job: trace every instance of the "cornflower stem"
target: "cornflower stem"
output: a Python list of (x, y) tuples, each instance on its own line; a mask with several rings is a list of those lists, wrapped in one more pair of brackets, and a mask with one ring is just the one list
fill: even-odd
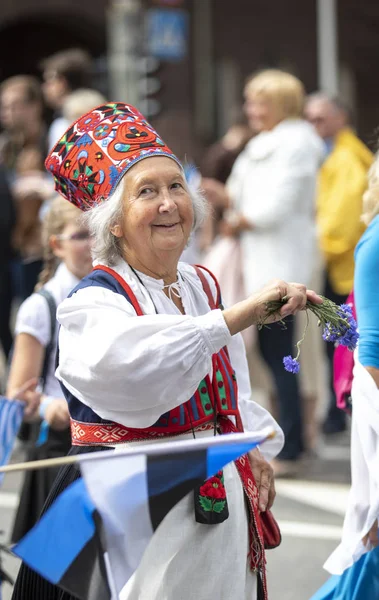
[[(316, 304), (308, 300), (305, 307), (306, 312), (310, 311), (318, 318), (319, 326), (324, 326), (328, 323), (330, 323), (335, 327), (339, 329), (345, 328), (348, 323), (347, 319), (337, 313), (338, 306), (330, 300), (322, 296), (320, 297), (324, 300), (322, 304)], [(266, 316), (258, 325), (258, 330), (265, 326), (268, 319), (275, 314), (278, 314), (283, 305), (285, 305), (287, 301), (286, 296), (279, 301), (271, 301), (266, 304), (267, 311)], [(285, 322), (281, 319), (278, 321), (285, 327)]]
[(300, 356), (301, 349), (301, 345), (305, 339), (306, 334), (308, 329), (309, 323), (309, 315), (307, 310), (306, 313), (306, 323), (304, 329), (302, 338), (296, 343), (297, 353), (295, 360), (298, 360)]

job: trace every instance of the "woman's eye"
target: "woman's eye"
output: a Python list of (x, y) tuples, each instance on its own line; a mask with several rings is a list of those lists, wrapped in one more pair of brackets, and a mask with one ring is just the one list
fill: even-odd
[(152, 193), (154, 189), (146, 187), (148, 188), (144, 188), (140, 191), (140, 195), (147, 195)]
[(181, 183), (177, 182), (176, 182), (171, 185), (172, 190), (173, 189), (179, 189), (183, 187)]

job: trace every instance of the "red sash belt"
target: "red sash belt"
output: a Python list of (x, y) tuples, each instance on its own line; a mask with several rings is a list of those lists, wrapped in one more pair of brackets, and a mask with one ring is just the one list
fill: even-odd
[[(122, 443), (145, 441), (151, 441), (164, 438), (176, 437), (186, 432), (167, 432), (163, 430), (162, 432), (150, 431), (147, 429), (130, 429), (122, 425), (114, 423), (110, 424), (94, 423), (89, 423), (81, 422), (70, 418), (72, 446), (113, 446)], [(203, 431), (212, 430), (214, 426), (213, 422), (208, 422), (195, 428), (195, 431)], [(191, 433), (191, 428), (187, 431)]]

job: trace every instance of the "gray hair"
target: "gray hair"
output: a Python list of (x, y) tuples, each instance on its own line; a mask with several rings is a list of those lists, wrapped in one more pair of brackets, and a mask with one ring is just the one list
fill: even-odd
[[(115, 225), (120, 224), (123, 214), (123, 200), (125, 188), (125, 180), (123, 177), (114, 191), (107, 199), (91, 209), (84, 214), (84, 222), (88, 228), (94, 240), (92, 248), (92, 258), (102, 263), (110, 266), (114, 265), (122, 254), (121, 250), (120, 239), (113, 235), (111, 230)], [(187, 188), (193, 205), (194, 219), (192, 231), (196, 231), (204, 222), (209, 212), (209, 208), (207, 200), (200, 190), (198, 186), (187, 182)]]
[(321, 101), (329, 104), (337, 111), (344, 114), (346, 119), (348, 123), (351, 123), (353, 119), (353, 112), (350, 106), (340, 98), (337, 96), (333, 96), (321, 91), (317, 91), (312, 93), (308, 95), (306, 99), (306, 103), (314, 101)]

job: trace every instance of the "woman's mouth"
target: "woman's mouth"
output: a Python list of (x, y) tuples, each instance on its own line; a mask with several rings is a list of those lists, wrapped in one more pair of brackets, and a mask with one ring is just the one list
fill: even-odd
[(166, 224), (155, 224), (152, 226), (166, 229), (172, 229), (178, 225), (180, 224), (177, 221), (176, 223)]

